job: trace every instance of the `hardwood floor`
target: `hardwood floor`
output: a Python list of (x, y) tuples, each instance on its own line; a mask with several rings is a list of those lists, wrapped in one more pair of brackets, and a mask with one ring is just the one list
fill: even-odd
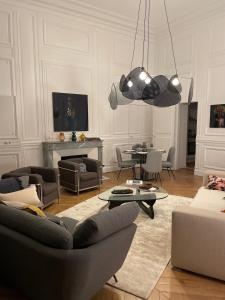
[[(172, 269), (170, 265), (168, 265), (158, 282), (153, 292), (148, 300), (190, 300), (225, 300), (225, 283), (223, 282), (176, 269)], [(181, 169), (175, 172), (176, 180), (168, 176), (167, 172), (163, 172), (162, 177), (163, 183), (163, 187), (171, 194), (189, 197), (193, 197), (202, 183), (202, 178), (193, 175), (193, 169)], [(93, 190), (82, 193), (78, 196), (68, 192), (62, 191), (59, 204), (54, 204), (45, 210), (54, 214), (64, 210), (98, 194), (99, 190)], [(92, 300), (138, 300), (139, 298), (108, 286), (104, 286), (101, 291), (98, 292)], [(123, 183), (127, 179), (131, 177), (131, 171), (124, 171), (118, 180), (116, 179), (117, 173), (109, 173), (105, 174), (109, 179), (104, 181), (101, 187), (101, 192), (115, 185)], [(28, 300), (16, 292), (4, 287), (0, 287), (0, 300)]]

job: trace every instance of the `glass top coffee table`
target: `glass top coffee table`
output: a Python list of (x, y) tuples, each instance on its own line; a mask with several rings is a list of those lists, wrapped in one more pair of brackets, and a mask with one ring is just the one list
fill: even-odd
[[(98, 198), (105, 201), (108, 201), (109, 205), (109, 209), (111, 209), (120, 205), (124, 203), (129, 202), (136, 201), (141, 209), (152, 219), (154, 219), (154, 211), (153, 207), (156, 201), (168, 197), (168, 193), (162, 188), (160, 186), (157, 190), (153, 191), (147, 190), (142, 190), (137, 187), (132, 186), (128, 186), (124, 184), (125, 185), (116, 186), (98, 195)], [(112, 191), (114, 190), (118, 190), (122, 189), (130, 189), (134, 192), (130, 194), (113, 194)]]

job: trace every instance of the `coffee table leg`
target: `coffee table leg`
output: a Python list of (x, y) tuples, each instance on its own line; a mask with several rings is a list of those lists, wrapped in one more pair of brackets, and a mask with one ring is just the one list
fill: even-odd
[[(153, 206), (156, 200), (152, 201), (147, 202), (145, 201), (141, 202), (143, 201), (137, 201), (138, 204), (141, 209), (152, 219), (154, 219), (154, 211)], [(146, 205), (142, 202), (146, 202), (145, 203), (149, 205), (147, 208)]]

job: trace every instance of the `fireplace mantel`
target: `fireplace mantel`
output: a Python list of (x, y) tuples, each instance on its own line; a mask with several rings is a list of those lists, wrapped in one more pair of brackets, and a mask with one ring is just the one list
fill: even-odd
[(64, 142), (56, 141), (51, 141), (43, 142), (43, 152), (44, 166), (51, 167), (56, 167), (54, 164), (54, 153), (58, 153), (60, 157), (64, 155), (59, 154), (65, 151), (66, 151), (68, 155), (72, 154), (76, 155), (94, 148), (97, 148), (98, 152), (98, 156), (97, 158), (102, 164), (103, 158), (103, 141), (99, 138), (93, 139), (95, 138), (89, 140), (85, 140), (84, 142), (76, 142), (68, 141)]

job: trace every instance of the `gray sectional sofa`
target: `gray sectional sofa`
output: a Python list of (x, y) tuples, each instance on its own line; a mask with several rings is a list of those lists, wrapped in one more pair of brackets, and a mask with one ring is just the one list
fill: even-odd
[(90, 217), (83, 222), (78, 224), (76, 220), (68, 218), (51, 217), (49, 218), (42, 218), (17, 209), (0, 204), (0, 264), (1, 268), (0, 277), (0, 281), (15, 287), (19, 289), (32, 300), (88, 300), (120, 269), (126, 257), (134, 236), (137, 226), (133, 223), (137, 216), (139, 211), (137, 204), (133, 203), (129, 203), (108, 211), (104, 211)]

